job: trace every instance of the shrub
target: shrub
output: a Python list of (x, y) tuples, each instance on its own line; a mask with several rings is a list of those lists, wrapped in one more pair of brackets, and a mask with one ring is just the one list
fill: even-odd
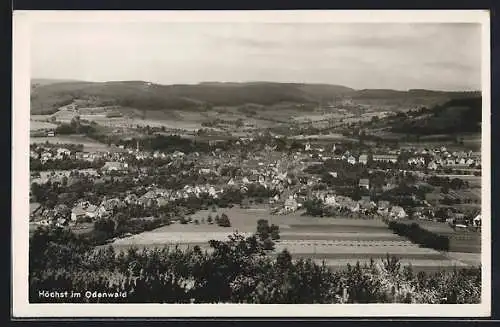
[(274, 242), (270, 239), (272, 238), (266, 238), (263, 242), (263, 246), (264, 250), (274, 250)]
[(222, 227), (230, 227), (231, 225), (230, 221), (228, 217), (224, 212), (219, 219), (218, 221), (218, 225)]
[(280, 239), (280, 233), (279, 226), (277, 225), (272, 224), (269, 229), (270, 231), (270, 235), (272, 240), (276, 240)]

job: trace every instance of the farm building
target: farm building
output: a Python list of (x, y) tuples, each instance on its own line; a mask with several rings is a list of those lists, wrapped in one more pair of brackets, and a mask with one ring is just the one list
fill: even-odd
[(428, 167), (427, 165), (428, 169), (432, 170), (436, 170), (438, 167), (437, 163), (435, 161), (431, 161), (428, 165)]
[(478, 214), (473, 220), (473, 225), (477, 227), (480, 227), (481, 225), (482, 218), (481, 214)]
[(298, 205), (297, 201), (292, 197), (290, 197), (286, 200), (285, 201), (284, 206), (284, 210), (287, 212), (293, 212), (297, 210), (298, 209)]
[(389, 154), (374, 154), (373, 157), (373, 161), (388, 162), (397, 163), (398, 159), (398, 157), (397, 155)]
[(90, 204), (88, 201), (77, 204), (72, 210), (71, 213), (71, 219), (73, 222), (86, 217), (91, 218), (95, 218), (97, 214), (97, 206)]
[(394, 206), (391, 208), (390, 215), (391, 217), (395, 219), (404, 219), (407, 215), (405, 211), (402, 207), (398, 206)]
[(103, 170), (112, 171), (121, 171), (125, 170), (128, 166), (128, 164), (119, 162), (106, 162), (104, 166), (103, 165)]
[(369, 179), (363, 178), (365, 179), (360, 179), (359, 183), (359, 187), (362, 188), (363, 188), (368, 190), (370, 187)]

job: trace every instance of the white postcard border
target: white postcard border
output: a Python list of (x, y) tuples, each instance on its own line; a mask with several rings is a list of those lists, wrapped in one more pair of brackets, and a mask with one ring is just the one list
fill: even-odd
[[(12, 313), (14, 317), (208, 317), (400, 317), (484, 317), (490, 315), (491, 297), (491, 243), (490, 200), (491, 196), (490, 175), (490, 37), (489, 12), (484, 10), (400, 11), (312, 11), (188, 11), (165, 12), (156, 11), (15, 11), (13, 19), (13, 69), (12, 194), (12, 300)], [(94, 22), (103, 21), (111, 22), (138, 21), (198, 22), (258, 22), (281, 23), (289, 22), (316, 23), (386, 23), (391, 22), (438, 23), (482, 23), (482, 93), (483, 97), (482, 144), (482, 300), (481, 304), (461, 304), (439, 305), (417, 304), (343, 304), (321, 305), (291, 304), (287, 305), (219, 304), (29, 304), (28, 296), (29, 180), (30, 62), (30, 33), (33, 22), (73, 21)]]

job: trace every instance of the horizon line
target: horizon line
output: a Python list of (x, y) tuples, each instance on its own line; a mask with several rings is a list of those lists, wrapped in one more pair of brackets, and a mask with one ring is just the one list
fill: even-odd
[(290, 81), (286, 82), (280, 81), (253, 80), (245, 81), (223, 81), (209, 80), (187, 83), (172, 83), (168, 84), (153, 82), (146, 80), (136, 80), (132, 79), (128, 80), (118, 80), (96, 81), (86, 80), (71, 78), (58, 78), (36, 77), (30, 77), (30, 82), (37, 79), (44, 80), (63, 81), (60, 83), (71, 82), (98, 83), (141, 82), (164, 86), (186, 85), (193, 86), (212, 83), (227, 84), (239, 84), (262, 83), (287, 84), (319, 85), (339, 86), (351, 89), (354, 91), (373, 90), (381, 90), (405, 92), (413, 91), (417, 90), (439, 92), (470, 92), (468, 93), (482, 92), (482, 89), (462, 89), (448, 90), (417, 87), (405, 89), (387, 88), (355, 88), (341, 84), (321, 82), (304, 82)]

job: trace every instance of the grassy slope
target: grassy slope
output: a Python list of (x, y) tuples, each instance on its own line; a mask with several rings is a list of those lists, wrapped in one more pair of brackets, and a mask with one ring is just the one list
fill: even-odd
[(454, 134), (471, 133), (478, 133), (482, 130), (480, 129), (482, 110), (481, 97), (471, 96), (464, 98), (458, 98), (452, 99), (442, 104), (434, 106), (429, 110), (418, 112), (408, 113), (408, 115), (402, 115), (384, 118), (375, 122), (372, 121), (363, 127), (369, 130), (383, 130), (387, 132), (399, 134), (409, 134), (420, 135), (422, 140), (428, 139), (429, 136), (445, 136)]

